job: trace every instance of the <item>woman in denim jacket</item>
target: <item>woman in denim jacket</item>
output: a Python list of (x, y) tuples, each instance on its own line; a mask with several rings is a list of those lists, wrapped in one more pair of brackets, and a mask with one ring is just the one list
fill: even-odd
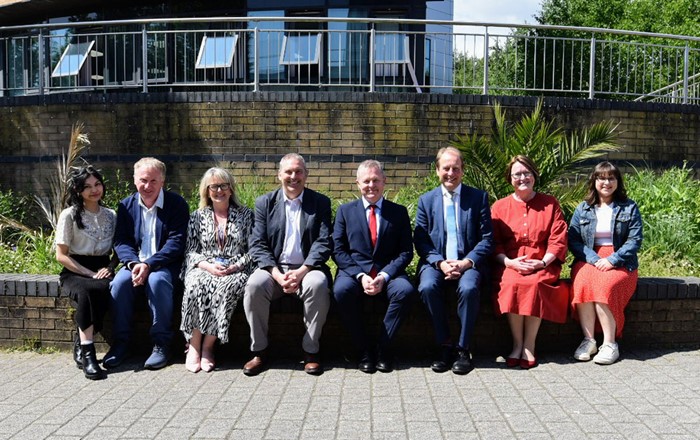
[[(612, 364), (620, 357), (616, 338), (621, 336), (624, 325), (624, 309), (635, 291), (638, 277), (638, 261), (637, 254), (642, 242), (642, 219), (637, 205), (627, 197), (623, 179), (620, 170), (608, 161), (597, 164), (590, 176), (585, 200), (576, 208), (569, 227), (569, 248), (575, 258), (572, 268), (572, 307), (580, 322), (584, 338), (573, 356), (579, 361), (589, 361), (592, 355), (599, 353), (592, 359), (599, 364)], [(603, 333), (603, 343), (598, 349), (593, 332), (601, 329)]]

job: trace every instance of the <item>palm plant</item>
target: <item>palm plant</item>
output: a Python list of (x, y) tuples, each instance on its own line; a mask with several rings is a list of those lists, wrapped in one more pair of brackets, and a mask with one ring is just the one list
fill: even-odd
[(583, 198), (585, 190), (585, 181), (577, 177), (587, 173), (590, 167), (589, 160), (601, 157), (606, 153), (621, 150), (615, 141), (616, 126), (610, 121), (599, 122), (588, 128), (568, 132), (554, 125), (554, 120), (547, 121), (542, 114), (542, 103), (540, 100), (531, 114), (525, 115), (516, 124), (507, 124), (506, 114), (499, 103), (494, 104), (495, 128), (490, 136), (457, 136), (452, 145), (462, 151), (465, 166), (464, 173), (464, 183), (485, 190), (489, 193), (492, 202), (506, 196), (514, 190), (504, 176), (506, 168), (511, 158), (517, 155), (527, 155), (539, 166), (540, 177), (537, 183), (537, 190), (556, 196), (565, 212), (570, 213)]

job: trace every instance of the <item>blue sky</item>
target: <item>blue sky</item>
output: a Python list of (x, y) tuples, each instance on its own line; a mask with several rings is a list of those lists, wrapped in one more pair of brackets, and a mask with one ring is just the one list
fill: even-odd
[(502, 23), (506, 23), (525, 24), (523, 23), (536, 24), (533, 15), (541, 9), (541, 0), (454, 0), (454, 20), (460, 21)]

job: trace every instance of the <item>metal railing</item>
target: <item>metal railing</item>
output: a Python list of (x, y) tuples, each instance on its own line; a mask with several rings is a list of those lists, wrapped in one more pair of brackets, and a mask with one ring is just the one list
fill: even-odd
[(206, 18), (202, 19), (136, 20), (6, 27), (0, 28), (0, 96), (10, 96), (82, 91), (103, 91), (131, 89), (142, 91), (209, 90), (248, 91), (279, 90), (346, 90), (372, 92), (461, 93), (523, 95), (556, 95), (627, 100), (649, 100), (700, 105), (700, 38), (591, 28), (415, 20), (287, 17)]

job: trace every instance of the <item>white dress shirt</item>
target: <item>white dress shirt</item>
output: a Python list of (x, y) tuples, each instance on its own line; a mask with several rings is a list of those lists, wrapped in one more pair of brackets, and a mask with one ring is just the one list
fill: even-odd
[(280, 256), (280, 264), (291, 265), (302, 265), (304, 262), (304, 256), (301, 247), (301, 234), (300, 230), (301, 218), (301, 207), (303, 200), (303, 192), (295, 199), (290, 199), (284, 194), (286, 224), (285, 233), (285, 238), (282, 252)]

